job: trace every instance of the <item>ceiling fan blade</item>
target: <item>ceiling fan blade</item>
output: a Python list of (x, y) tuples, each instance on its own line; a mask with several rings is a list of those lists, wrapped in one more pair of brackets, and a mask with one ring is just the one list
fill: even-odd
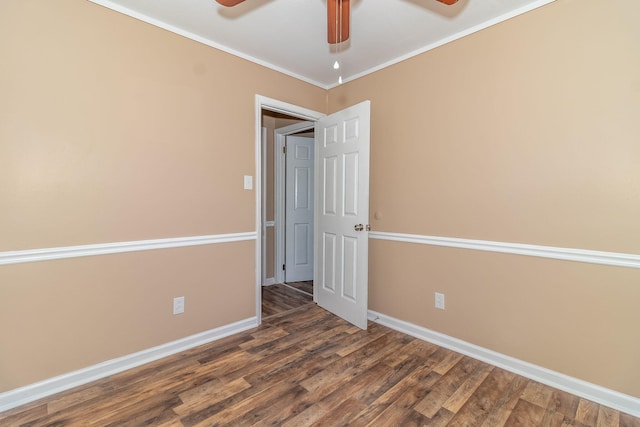
[(350, 23), (350, 0), (327, 0), (327, 18), (328, 28), (327, 32), (329, 45), (330, 44), (340, 43), (349, 39)]
[(447, 5), (452, 5), (456, 3), (457, 3), (458, 0), (436, 0)]
[(231, 7), (243, 2), (244, 0), (216, 0), (218, 3), (224, 6)]

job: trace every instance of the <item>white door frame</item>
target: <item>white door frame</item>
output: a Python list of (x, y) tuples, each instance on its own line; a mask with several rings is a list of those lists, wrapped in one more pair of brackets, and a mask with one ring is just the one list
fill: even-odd
[(255, 208), (255, 227), (256, 233), (255, 256), (255, 276), (256, 304), (256, 316), (259, 324), (261, 324), (261, 312), (262, 300), (261, 296), (262, 274), (262, 240), (261, 231), (263, 227), (262, 220), (262, 158), (261, 154), (262, 146), (262, 110), (267, 110), (280, 113), (314, 122), (320, 118), (325, 116), (325, 114), (292, 104), (259, 95), (256, 95), (255, 100), (255, 132), (254, 130), (255, 146), (254, 160), (255, 166), (255, 181), (254, 189), (256, 197)]
[(285, 250), (285, 204), (286, 200), (285, 193), (285, 184), (286, 180), (285, 171), (286, 170), (283, 152), (283, 148), (286, 142), (286, 136), (303, 131), (314, 129), (315, 123), (311, 121), (304, 121), (280, 128), (275, 130), (274, 180), (275, 196), (274, 213), (276, 249), (275, 250), (275, 283), (284, 283), (285, 276), (281, 266), (284, 264)]
[[(266, 205), (264, 197), (262, 200), (261, 213), (263, 221), (262, 222), (261, 237), (262, 241), (261, 246), (262, 253), (261, 266), (261, 282), (263, 286), (273, 284), (276, 282), (274, 277), (267, 278), (266, 253), (266, 237), (268, 228), (275, 228), (275, 221), (266, 221)], [(262, 150), (261, 154), (262, 158), (261, 160), (262, 164), (261, 187), (259, 190), (263, 196), (266, 192), (266, 176), (268, 167), (267, 166), (267, 153), (265, 147), (267, 140), (267, 128), (263, 126), (262, 129)]]

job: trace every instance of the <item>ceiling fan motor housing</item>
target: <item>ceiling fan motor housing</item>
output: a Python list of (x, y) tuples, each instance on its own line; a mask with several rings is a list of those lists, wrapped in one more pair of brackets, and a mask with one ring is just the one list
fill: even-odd
[(349, 39), (350, 33), (350, 0), (327, 0), (327, 25), (328, 23), (327, 37), (329, 45), (343, 42)]

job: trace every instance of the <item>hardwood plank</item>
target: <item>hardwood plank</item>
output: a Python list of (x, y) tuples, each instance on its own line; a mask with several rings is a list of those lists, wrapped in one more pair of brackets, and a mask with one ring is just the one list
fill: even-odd
[(410, 410), (407, 415), (404, 419), (400, 421), (399, 425), (406, 427), (420, 427), (428, 425), (433, 426), (435, 425), (433, 421), (418, 412), (414, 410)]
[[(479, 367), (480, 362), (465, 356), (460, 358), (456, 358), (459, 362), (449, 369), (449, 363), (448, 362), (443, 366), (447, 366), (446, 372), (438, 382), (433, 387), (430, 393), (413, 408), (428, 418), (432, 418), (464, 382), (470, 376), (473, 371)], [(436, 369), (440, 368), (443, 364), (439, 364), (434, 368), (434, 372), (438, 372)], [(444, 360), (449, 360), (452, 358), (448, 357)]]
[(481, 426), (486, 427), (499, 426), (505, 424), (513, 409), (518, 402), (528, 383), (528, 380), (524, 378), (500, 369), (495, 369), (492, 373), (496, 387), (486, 390), (483, 388), (478, 389), (476, 396), (483, 401), (484, 397), (483, 394), (494, 395), (493, 399), (497, 399), (496, 403)]
[[(494, 408), (508, 401), (513, 379), (515, 375), (501, 369), (492, 367), (485, 379), (474, 391), (468, 398), (462, 407), (457, 410), (450, 424), (453, 426), (461, 425), (482, 425), (493, 413)], [(515, 397), (514, 401), (509, 408), (509, 412), (516, 403), (521, 393), (520, 391)], [(505, 423), (506, 417), (502, 419), (498, 418), (500, 423)], [(502, 425), (500, 424), (488, 424), (491, 425)], [(525, 386), (523, 383), (522, 391)]]
[(393, 427), (400, 426), (403, 421), (415, 412), (410, 408), (410, 404), (407, 402), (408, 398), (407, 395), (402, 395), (399, 399), (393, 402), (382, 411), (382, 413), (369, 424), (371, 425), (381, 427)]
[(640, 427), (640, 418), (637, 418), (625, 413), (620, 413), (619, 427)]
[(153, 425), (153, 427), (183, 427), (182, 421), (181, 423), (179, 419), (175, 418), (174, 418), (166, 421), (159, 421), (158, 423)]
[[(366, 403), (370, 404), (376, 400), (381, 396), (404, 381), (408, 383), (414, 381), (414, 391), (419, 390), (415, 386), (415, 382), (419, 381), (415, 375), (424, 372), (428, 372), (430, 369), (429, 364), (419, 358), (411, 358), (390, 366), (389, 359), (392, 359), (393, 353), (380, 362), (384, 369), (382, 377), (378, 381), (370, 382), (362, 389), (367, 391), (357, 396)], [(419, 389), (427, 389), (430, 385), (429, 381), (425, 381)], [(423, 396), (427, 392), (418, 391), (419, 395)]]
[(32, 403), (0, 414), (0, 425), (17, 426), (27, 425), (38, 419), (45, 419), (49, 413), (47, 410), (47, 402), (40, 401), (35, 404)]
[(314, 424), (331, 412), (332, 408), (328, 408), (320, 406), (321, 405), (314, 404), (294, 416), (283, 422), (282, 427), (290, 427), (309, 426)]
[(568, 422), (570, 425), (574, 425), (570, 418), (566, 418), (564, 414), (551, 410), (547, 409), (544, 413), (544, 415), (540, 423), (540, 427), (561, 427), (567, 425)]
[(559, 390), (552, 390), (551, 398), (546, 409), (560, 413), (564, 415), (569, 419), (575, 419), (577, 413), (578, 407), (580, 400), (578, 397)]
[(334, 317), (321, 318), (313, 319), (306, 323), (302, 323), (293, 327), (291, 326), (278, 326), (289, 331), (289, 334), (278, 338), (267, 343), (262, 344), (248, 350), (257, 357), (261, 357), (276, 352), (283, 352), (292, 349), (299, 349), (303, 342), (307, 342), (310, 336), (316, 335), (320, 333), (329, 332), (329, 335), (335, 334), (335, 328), (344, 324), (338, 320)]
[[(147, 403), (141, 406), (135, 405), (128, 405), (125, 412), (119, 409), (117, 414), (109, 414), (106, 420), (112, 420), (110, 423), (104, 423), (98, 419), (92, 421), (99, 425), (104, 425), (105, 427), (136, 426), (146, 426), (144, 425), (154, 426), (176, 420), (176, 414), (170, 409), (180, 402), (179, 397), (172, 395), (158, 395), (153, 397), (152, 404)], [(127, 420), (125, 424), (120, 420), (124, 416)]]
[(187, 415), (193, 412), (200, 411), (213, 404), (217, 403), (251, 387), (251, 386), (244, 378), (240, 378), (229, 383), (224, 383), (218, 379), (214, 379), (202, 385), (184, 392), (179, 395), (182, 403), (174, 407), (173, 410), (177, 415)]
[(617, 427), (619, 424), (619, 412), (607, 407), (601, 406), (599, 408), (597, 421), (596, 424), (597, 427)]
[[(242, 424), (240, 418), (252, 413), (255, 408), (261, 408), (267, 406), (272, 402), (282, 399), (288, 400), (305, 392), (303, 388), (287, 382), (280, 382), (270, 387), (266, 387), (254, 393), (249, 393), (243, 396), (244, 398), (231, 402), (227, 399), (221, 409), (216, 411), (204, 411), (182, 418), (181, 420), (185, 426), (195, 426), (200, 427), (214, 425), (228, 425), (233, 422)], [(249, 422), (243, 425), (249, 425), (253, 423)]]
[(85, 401), (100, 397), (105, 393), (106, 389), (103, 385), (89, 385), (87, 386), (82, 386), (70, 393), (52, 399), (47, 405), (47, 412), (51, 414), (70, 408), (83, 403)]
[(301, 282), (287, 282), (286, 285), (294, 288), (298, 290), (306, 293), (311, 296), (313, 296), (313, 281), (303, 281)]
[(458, 363), (464, 356), (461, 354), (452, 351), (448, 351), (444, 359), (439, 362), (435, 367), (434, 365), (434, 371), (442, 375), (444, 375), (451, 369), (458, 364)]
[(411, 416), (417, 402), (421, 401), (429, 392), (429, 387), (421, 387), (416, 386), (407, 388), (394, 399), (371, 423), (372, 425), (389, 426), (398, 426), (406, 418)]
[(420, 366), (406, 377), (390, 388), (372, 402), (362, 411), (353, 418), (352, 422), (357, 425), (367, 425), (373, 422), (380, 417), (382, 413), (401, 397), (411, 395), (415, 396), (415, 400), (414, 404), (419, 401), (430, 391), (432, 386), (441, 378), (441, 375), (436, 373), (428, 366)]
[[(242, 334), (238, 334), (230, 336), (198, 348), (201, 349), (196, 360), (201, 364), (206, 364), (212, 361), (218, 360), (228, 354), (234, 353), (241, 349), (240, 345), (254, 339), (251, 333), (252, 329)], [(264, 328), (267, 329), (269, 326), (265, 324)]]
[(260, 405), (255, 405), (241, 416), (235, 419), (230, 425), (242, 426), (253, 425), (280, 425), (287, 419), (298, 414), (314, 404), (313, 400), (308, 397), (308, 393), (301, 387), (294, 384), (290, 384), (290, 388), (284, 393), (269, 399)]
[(463, 405), (465, 404), (475, 391), (491, 372), (494, 368), (493, 366), (484, 364), (479, 366), (443, 404), (442, 406), (454, 414), (458, 412)]
[[(430, 426), (434, 426), (438, 427), (443, 426), (448, 426), (455, 415), (449, 411), (444, 408), (440, 408), (436, 414), (431, 418), (428, 424)], [(469, 426), (472, 424), (468, 424)]]
[(249, 351), (258, 347), (264, 348), (266, 346), (279, 339), (291, 335), (287, 331), (281, 328), (263, 328), (258, 330), (251, 334), (253, 338), (252, 340), (239, 344), (239, 348)]
[(239, 366), (234, 366), (235, 369), (229, 371), (223, 374), (220, 378), (225, 382), (230, 382), (256, 373), (264, 370), (268, 372), (272, 370), (277, 369), (290, 363), (305, 355), (303, 350), (292, 351), (283, 351), (251, 359), (251, 363), (247, 363)]
[(150, 363), (0, 414), (0, 426), (124, 426), (261, 425), (307, 426), (312, 425), (400, 425), (499, 426), (503, 425), (592, 427), (603, 426), (640, 427), (640, 420), (451, 351), (372, 323), (368, 331), (362, 331), (313, 304), (309, 304), (270, 316), (260, 327)]
[(554, 390), (550, 387), (538, 382), (534, 381), (530, 381), (525, 389), (521, 398), (527, 401), (542, 408), (546, 408), (551, 400)]
[(400, 345), (389, 341), (385, 336), (382, 336), (358, 350), (344, 357), (338, 359), (313, 376), (304, 380), (301, 385), (319, 399), (323, 397), (342, 386), (352, 378), (365, 371), (372, 366), (376, 362), (377, 358), (382, 357), (396, 350)]
[(325, 357), (321, 354), (316, 354), (307, 352), (305, 355), (297, 359), (288, 361), (276, 367), (272, 367), (266, 371), (261, 369), (256, 371), (251, 374), (244, 377), (246, 381), (253, 385), (263, 382), (272, 382), (285, 381), (294, 374), (303, 374), (305, 379), (323, 370), (329, 364), (337, 358), (331, 357)]
[[(364, 336), (357, 334), (352, 335), (351, 343), (348, 344), (344, 343), (342, 347), (335, 353), (341, 357), (344, 357), (361, 349), (371, 343), (377, 340), (381, 337), (385, 335), (391, 340), (400, 335), (394, 331), (389, 331), (382, 328), (378, 328), (376, 324), (372, 324), (369, 328)], [(408, 337), (404, 337), (408, 339)]]
[(545, 409), (528, 401), (529, 400), (520, 399), (517, 403), (504, 425), (507, 426), (539, 426), (545, 415)]
[(287, 425), (309, 425), (322, 419), (325, 423), (329, 415), (344, 401), (350, 399), (355, 399), (365, 404), (362, 395), (367, 393), (363, 389), (371, 384), (379, 382), (386, 370), (383, 364), (378, 364), (373, 366), (358, 377), (320, 399), (310, 394), (310, 397), (315, 403), (304, 410), (287, 421)]
[(297, 308), (304, 305), (313, 303), (313, 294), (302, 292), (284, 284), (276, 284), (262, 287), (262, 316), (265, 318)]
[[(373, 401), (396, 384), (406, 378), (411, 373), (421, 366), (420, 360), (408, 360), (402, 364), (396, 365), (393, 369), (389, 369), (387, 361), (383, 359), (366, 371), (351, 380), (343, 387), (336, 390), (319, 401), (318, 405), (329, 409), (335, 407), (342, 401), (348, 398), (356, 399), (364, 404), (364, 408), (368, 409)], [(360, 423), (351, 420), (349, 424), (363, 424), (362, 419)], [(353, 419), (353, 412), (351, 416)]]
[(578, 407), (576, 413), (576, 421), (584, 424), (590, 426), (595, 426), (597, 422), (599, 406), (597, 403), (589, 401), (585, 399), (579, 399)]
[(337, 406), (332, 408), (326, 412), (324, 416), (311, 425), (314, 426), (342, 426), (349, 425), (348, 420), (353, 414), (359, 412), (366, 407), (366, 404), (354, 398), (348, 398)]

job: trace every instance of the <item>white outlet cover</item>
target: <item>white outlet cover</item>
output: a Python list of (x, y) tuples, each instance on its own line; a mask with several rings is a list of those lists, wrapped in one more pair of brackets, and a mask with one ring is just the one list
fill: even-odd
[(444, 310), (445, 308), (445, 297), (443, 293), (440, 293), (436, 292), (435, 295), (435, 306), (436, 308)]
[(177, 297), (173, 299), (173, 315), (185, 313), (184, 312), (184, 307), (185, 301), (184, 297)]

